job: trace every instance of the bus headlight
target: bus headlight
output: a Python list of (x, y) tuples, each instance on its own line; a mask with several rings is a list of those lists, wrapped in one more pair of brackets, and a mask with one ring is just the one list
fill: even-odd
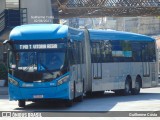
[(18, 86), (18, 82), (12, 78), (9, 77), (8, 79), (10, 83), (16, 86)]
[(32, 84), (24, 83), (23, 82), (22, 87), (33, 87), (35, 85)]
[(63, 83), (68, 81), (69, 77), (69, 76), (69, 75), (62, 78), (59, 80), (58, 79), (57, 85), (59, 85), (63, 84)]

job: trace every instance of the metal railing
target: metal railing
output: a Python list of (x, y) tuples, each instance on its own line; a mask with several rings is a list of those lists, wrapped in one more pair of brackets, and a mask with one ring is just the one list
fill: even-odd
[(6, 20), (5, 17), (5, 10), (1, 13), (0, 14), (0, 33), (4, 30), (6, 26), (5, 21)]
[(28, 22), (27, 19), (27, 8), (15, 9), (17, 8), (13, 9), (6, 9), (6, 19), (7, 27), (11, 27), (10, 28), (20, 25), (25, 24)]
[(12, 27), (11, 28), (16, 26), (20, 25), (20, 13), (19, 9), (6, 9), (6, 23), (7, 27), (10, 27), (8, 28)]
[(21, 1), (17, 0), (14, 0), (14, 2), (6, 0), (6, 21), (7, 27), (11, 27), (11, 28), (19, 25), (26, 24), (28, 22), (27, 19), (27, 8), (20, 8), (20, 4), (19, 2)]

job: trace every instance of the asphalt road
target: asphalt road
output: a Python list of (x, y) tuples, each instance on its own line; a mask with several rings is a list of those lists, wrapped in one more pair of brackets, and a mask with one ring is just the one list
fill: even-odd
[[(160, 87), (155, 87), (157, 88), (149, 88), (141, 89), (141, 93), (138, 95), (120, 96), (116, 96), (112, 93), (108, 93), (103, 95), (91, 97), (92, 98), (84, 98), (84, 102), (75, 102), (73, 106), (71, 107), (64, 107), (66, 106), (62, 103), (56, 102), (43, 102), (39, 103), (27, 102), (27, 104), (25, 108), (19, 108), (18, 105), (17, 101), (9, 101), (8, 99), (8, 95), (0, 95), (0, 111), (13, 111), (38, 112), (47, 112), (49, 116), (58, 116), (63, 117), (68, 116), (73, 117), (71, 116), (80, 117), (82, 116), (87, 117), (102, 117), (111, 116), (113, 120), (113, 116), (118, 117), (125, 117), (124, 120), (126, 119), (126, 114), (130, 114), (129, 117), (132, 117), (133, 120), (135, 116), (136, 117), (144, 118), (145, 117), (136, 116), (136, 110), (138, 115), (140, 110), (143, 113), (149, 112), (158, 114), (158, 117), (154, 116), (154, 117), (150, 116), (146, 116), (145, 120), (151, 117), (151, 118), (156, 120), (160, 119)], [(119, 120), (118, 118), (114, 118), (115, 120)], [(99, 118), (95, 118), (93, 119), (97, 119)]]

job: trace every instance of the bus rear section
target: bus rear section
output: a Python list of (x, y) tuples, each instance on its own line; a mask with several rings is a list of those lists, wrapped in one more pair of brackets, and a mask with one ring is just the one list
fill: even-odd
[[(9, 96), (10, 100), (18, 100), (19, 107), (24, 107), (27, 100), (28, 101), (33, 101), (56, 100), (66, 101), (65, 102), (67, 106), (71, 106), (75, 98), (82, 100), (83, 96), (83, 83), (81, 80), (79, 81), (74, 77), (73, 72), (74, 66), (70, 64), (69, 56), (72, 56), (68, 53), (72, 53), (68, 45), (67, 32), (64, 30), (69, 29), (65, 26), (57, 25), (25, 25), (23, 26), (17, 27), (13, 29), (10, 35), (10, 40), (5, 42), (9, 44), (8, 57), (8, 65), (9, 71), (8, 75), (9, 85)], [(74, 89), (76, 85), (77, 89)], [(79, 84), (79, 89), (78, 87)]]
[(92, 79), (90, 91), (92, 95), (94, 91), (97, 94), (101, 94), (105, 91), (113, 91), (118, 95), (122, 95), (139, 94), (141, 88), (155, 87), (156, 86), (158, 82), (157, 75), (158, 73), (156, 51), (155, 39), (152, 38), (148, 36), (133, 33), (118, 31), (95, 30), (89, 30), (90, 39), (90, 43), (91, 53), (90, 51), (91, 59), (91, 73), (90, 78)]

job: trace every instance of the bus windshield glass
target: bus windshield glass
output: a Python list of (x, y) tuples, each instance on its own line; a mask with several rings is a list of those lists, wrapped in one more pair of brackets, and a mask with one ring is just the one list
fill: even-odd
[[(12, 55), (14, 56), (15, 54), (15, 61), (17, 61), (15, 67), (16, 65), (16, 69), (21, 70), (28, 72), (36, 72), (34, 71), (43, 72), (51, 72), (60, 70), (64, 65), (66, 49), (66, 43), (45, 43), (45, 42), (42, 44), (22, 44), (14, 44), (14, 52), (10, 55), (14, 54)], [(11, 55), (10, 57), (12, 59)], [(12, 63), (11, 61), (10, 63)]]
[(54, 52), (48, 51), (44, 52), (46, 51), (42, 52), (19, 52), (15, 53), (18, 54), (19, 58), (18, 62), (17, 66), (18, 64), (18, 69), (21, 70), (27, 71), (29, 72), (40, 71), (44, 72), (42, 71), (55, 71), (59, 70), (63, 67), (65, 56), (65, 50), (64, 52), (60, 51), (60, 52), (58, 51)]
[(11, 70), (14, 69), (14, 76), (25, 82), (34, 82), (39, 81), (46, 82), (54, 79), (66, 73), (68, 69), (67, 59), (66, 56), (67, 50), (66, 43), (53, 43), (55, 44), (45, 43), (45, 42), (42, 44), (14, 44), (12, 49), (9, 52), (9, 67)]

